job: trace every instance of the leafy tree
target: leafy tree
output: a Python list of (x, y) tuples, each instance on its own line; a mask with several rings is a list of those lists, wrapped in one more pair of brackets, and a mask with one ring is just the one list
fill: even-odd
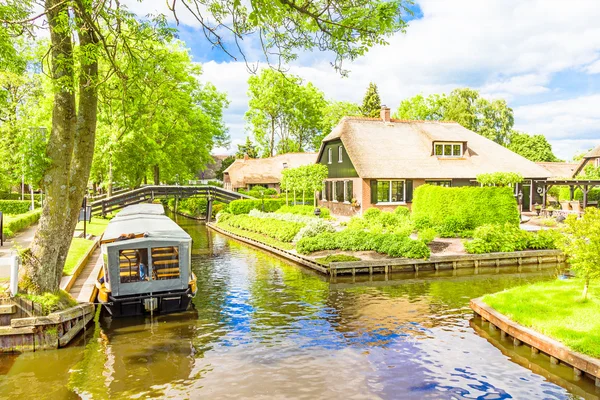
[(434, 94), (427, 97), (420, 95), (402, 101), (394, 117), (400, 119), (454, 121), (469, 129), (474, 131), (485, 137), (503, 145), (507, 144), (514, 122), (513, 111), (503, 99), (489, 100), (482, 98), (477, 90), (466, 88), (460, 88), (452, 91), (449, 95), (443, 94)]
[(381, 102), (380, 97), (378, 93), (377, 85), (371, 82), (368, 87), (363, 99), (363, 103), (361, 109), (362, 115), (366, 117), (371, 117), (375, 118), (380, 116), (381, 108)]
[(315, 135), (313, 139), (313, 148), (316, 149), (320, 148), (321, 143), (325, 136), (327, 136), (340, 121), (344, 116), (356, 116), (361, 115), (360, 107), (354, 103), (342, 101), (329, 101), (324, 108), (321, 123), (321, 130), (320, 134)]
[(534, 162), (557, 162), (561, 161), (553, 154), (551, 145), (543, 135), (530, 135), (526, 133), (517, 131), (512, 131), (509, 138), (509, 143), (507, 147), (514, 152)]
[(233, 156), (229, 156), (222, 160), (221, 166), (216, 172), (216, 178), (222, 181), (223, 181), (224, 175), (224, 171), (237, 159)]
[(571, 215), (565, 220), (565, 224), (563, 230), (564, 235), (557, 243), (558, 247), (567, 255), (569, 264), (572, 270), (580, 277), (584, 280), (584, 286), (582, 294), (583, 299), (587, 299), (588, 289), (590, 280), (600, 278), (600, 210), (590, 207), (581, 218)]
[(523, 182), (524, 179), (522, 175), (518, 173), (508, 172), (496, 172), (494, 173), (488, 173), (480, 174), (476, 176), (476, 181), (484, 186), (509, 186), (517, 184)]
[[(139, 27), (150, 27), (150, 34), (172, 35), (164, 16), (138, 21), (118, 2), (46, 0), (43, 6), (51, 41), (49, 74), (53, 84), (53, 102), (52, 123), (46, 152), (49, 162), (42, 181), (47, 197), (40, 223), (23, 269), (22, 286), (31, 293), (52, 292), (58, 290), (64, 264), (90, 173), (95, 142), (98, 105), (98, 88), (105, 83), (99, 79), (99, 70), (105, 62), (121, 80), (127, 81), (126, 66), (115, 57), (115, 50), (125, 48), (130, 60), (153, 57), (136, 50), (148, 37), (148, 32)], [(177, 7), (184, 7), (195, 16), (209, 42), (227, 52), (226, 43), (241, 49), (240, 41), (252, 35), (260, 38), (266, 60), (274, 53), (283, 64), (295, 60), (297, 49), (331, 51), (335, 56), (334, 67), (343, 73), (342, 64), (364, 54), (373, 45), (385, 44), (385, 38), (407, 25), (399, 16), (405, 9), (403, 1), (363, 0), (351, 3), (339, 0), (310, 2), (302, 6), (291, 1), (242, 3), (234, 2), (226, 6), (215, 0), (204, 2), (193, 0), (187, 3), (177, 3)], [(6, 0), (0, 8), (0, 54), (15, 55), (8, 38), (30, 28), (38, 17), (32, 1)], [(162, 140), (151, 139), (166, 152), (166, 133), (162, 132)], [(178, 9), (173, 2), (171, 8), (176, 18)], [(172, 174), (175, 165), (166, 168)], [(170, 124), (178, 122), (171, 118)]]
[(248, 137), (247, 135), (245, 144), (241, 145), (238, 145), (238, 150), (235, 155), (235, 158), (242, 159), (246, 155), (250, 158), (258, 158), (259, 156), (258, 150), (256, 145), (251, 141), (249, 135)]
[(286, 205), (287, 203), (287, 192), (292, 190), (295, 200), (297, 191), (301, 191), (303, 195), (303, 204), (305, 201), (305, 192), (313, 192), (314, 203), (316, 207), (316, 197), (314, 194), (322, 188), (323, 182), (328, 177), (328, 170), (326, 166), (321, 164), (310, 164), (294, 168), (284, 169), (282, 173), (282, 177), (280, 185), (281, 189), (286, 191)]

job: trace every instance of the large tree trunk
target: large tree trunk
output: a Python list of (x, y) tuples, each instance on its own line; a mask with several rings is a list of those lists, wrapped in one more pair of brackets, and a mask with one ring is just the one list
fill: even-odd
[[(75, 115), (75, 77), (71, 31), (65, 27), (69, 10), (66, 3), (61, 0), (47, 0), (45, 6), (51, 34), (52, 52), (52, 77), (55, 84), (55, 92), (50, 139), (47, 146), (47, 155), (50, 160), (50, 164), (44, 175), (43, 184), (47, 195), (39, 225), (32, 244), (30, 254), (25, 260), (21, 281), (23, 288), (31, 293), (57, 292), (66, 257), (71, 241), (90, 172), (94, 146), (97, 104), (96, 84), (98, 71), (97, 61), (93, 56), (94, 50), (83, 52), (87, 56), (80, 59), (79, 87), (79, 113)], [(83, 19), (86, 10), (77, 9), (77, 23), (80, 47), (94, 46), (96, 42)]]
[(158, 164), (153, 167), (154, 183), (156, 185), (160, 185), (160, 172)]

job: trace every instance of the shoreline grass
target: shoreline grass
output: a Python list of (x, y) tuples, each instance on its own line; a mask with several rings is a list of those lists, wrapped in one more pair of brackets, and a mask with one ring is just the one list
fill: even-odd
[(237, 235), (243, 237), (255, 240), (264, 244), (277, 248), (285, 250), (290, 250), (294, 249), (294, 245), (291, 243), (282, 242), (278, 240), (274, 239), (262, 234), (248, 231), (233, 227), (226, 223), (223, 222), (215, 224), (220, 228), (227, 231)]
[(63, 275), (68, 276), (73, 274), (76, 267), (83, 258), (90, 248), (94, 245), (94, 241), (86, 239), (80, 238), (73, 238), (65, 263), (63, 270)]
[(483, 301), (492, 308), (518, 323), (559, 341), (572, 350), (600, 359), (600, 282), (591, 282), (587, 301), (582, 300), (583, 279), (557, 280), (548, 282), (543, 282), (517, 287), (501, 292), (484, 296)]
[[(102, 235), (110, 221), (109, 219), (102, 218), (92, 217), (90, 223), (86, 223), (86, 233), (97, 237)], [(83, 231), (83, 221), (77, 223), (75, 230)]]

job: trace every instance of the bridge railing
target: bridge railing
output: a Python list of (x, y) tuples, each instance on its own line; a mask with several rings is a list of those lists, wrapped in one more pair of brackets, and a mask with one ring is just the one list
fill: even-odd
[(247, 198), (253, 198), (240, 193), (230, 191), (219, 187), (211, 186), (191, 186), (169, 185), (155, 185), (151, 186), (146, 186), (113, 196), (109, 198), (99, 200), (92, 202), (92, 215), (105, 215), (113, 212), (130, 205), (153, 201), (155, 199), (176, 196), (182, 198), (197, 196), (210, 197), (214, 200), (227, 203), (235, 200)]

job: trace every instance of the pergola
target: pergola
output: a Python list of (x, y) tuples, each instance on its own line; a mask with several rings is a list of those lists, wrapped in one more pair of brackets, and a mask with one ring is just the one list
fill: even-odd
[(574, 200), (574, 194), (576, 189), (580, 189), (583, 194), (583, 208), (588, 207), (588, 194), (590, 190), (596, 187), (600, 187), (600, 180), (572, 179), (550, 179), (546, 180), (535, 180), (535, 182), (538, 192), (543, 198), (543, 205), (545, 206), (547, 202), (547, 192), (554, 186), (569, 186), (570, 192), (570, 200)]

